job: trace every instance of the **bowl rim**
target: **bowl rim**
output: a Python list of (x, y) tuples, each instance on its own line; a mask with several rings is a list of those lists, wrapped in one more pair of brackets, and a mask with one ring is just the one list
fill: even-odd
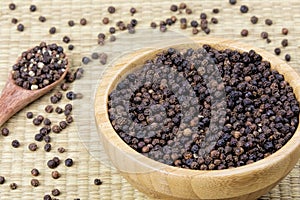
[[(124, 75), (119, 74), (125, 71), (128, 71), (128, 67), (134, 63), (127, 62), (123, 63), (121, 61), (112, 68), (117, 72), (117, 74), (107, 73), (105, 74), (112, 77), (104, 77), (99, 86), (96, 93), (94, 105), (95, 117), (97, 127), (103, 135), (111, 141), (115, 140), (112, 144), (120, 150), (139, 157), (141, 156), (150, 162), (155, 162), (155, 165), (161, 166), (153, 169), (163, 173), (187, 177), (201, 176), (220, 177), (243, 174), (247, 174), (264, 169), (277, 164), (283, 160), (286, 156), (291, 155), (297, 150), (300, 151), (300, 131), (299, 124), (292, 137), (284, 146), (269, 156), (253, 163), (238, 167), (219, 170), (195, 170), (176, 167), (161, 163), (145, 156), (136, 151), (124, 142), (114, 130), (108, 117), (107, 106), (108, 94), (113, 88), (112, 86), (120, 80)], [(285, 62), (274, 55), (264, 50), (236, 41), (220, 38), (210, 38), (206, 37), (204, 38), (199, 37), (191, 39), (199, 45), (207, 44), (219, 50), (222, 49), (233, 49), (242, 52), (248, 52), (252, 49), (263, 57), (263, 60), (270, 62), (272, 69), (276, 69), (279, 73), (284, 75), (285, 79), (292, 87), (297, 100), (300, 100), (300, 83), (296, 83), (300, 78), (296, 71)], [(174, 45), (161, 47), (159, 50), (155, 49), (144, 49), (140, 51), (137, 51), (130, 55), (131, 60), (141, 58), (146, 55), (155, 52), (159, 52), (170, 47), (174, 47)], [(105, 105), (99, 105), (104, 100), (106, 101)], [(109, 129), (109, 133), (102, 129)], [(103, 123), (103, 116), (106, 121)], [(300, 155), (296, 157), (298, 161)], [(114, 134), (110, 134), (112, 130)]]

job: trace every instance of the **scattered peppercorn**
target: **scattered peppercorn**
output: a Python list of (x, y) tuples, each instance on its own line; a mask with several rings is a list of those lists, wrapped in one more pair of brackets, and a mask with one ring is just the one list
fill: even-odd
[(157, 25), (155, 22), (151, 22), (150, 27), (154, 29), (158, 26)]
[(21, 32), (25, 31), (24, 30), (24, 25), (22, 24), (18, 24), (17, 26), (17, 30)]
[(45, 22), (46, 21), (46, 17), (42, 16), (40, 16), (39, 19), (40, 22)]
[(53, 171), (51, 174), (53, 179), (58, 179), (60, 177), (60, 173), (57, 171)]
[(196, 28), (196, 26), (197, 28), (199, 24), (198, 23), (196, 20), (192, 20), (190, 24), (191, 24), (191, 26)]
[(68, 46), (68, 50), (72, 51), (74, 49), (74, 45), (70, 44)]
[(285, 57), (285, 59), (288, 63), (291, 59), (291, 58), (290, 54), (286, 54)]
[(20, 142), (17, 140), (13, 140), (12, 143), (11, 143), (14, 148), (18, 148), (20, 146)]
[(9, 6), (10, 11), (11, 10), (15, 10), (16, 9), (16, 5), (14, 3), (10, 3)]
[(241, 13), (247, 13), (249, 9), (248, 6), (244, 5), (241, 5), (240, 10)]
[(0, 177), (0, 183), (1, 185), (4, 184), (5, 180), (5, 177), (1, 176)]
[(186, 3), (182, 3), (184, 2), (180, 3), (179, 8), (180, 9), (186, 9), (187, 6)]
[(84, 18), (83, 17), (80, 21), (80, 24), (84, 26), (85, 25), (87, 24), (87, 20)]
[(114, 12), (116, 11), (115, 7), (111, 6), (109, 6), (107, 10), (110, 14), (116, 13)]
[(218, 14), (219, 13), (219, 9), (217, 8), (215, 8), (211, 11), (215, 14)]
[(103, 25), (104, 24), (108, 24), (109, 22), (109, 18), (108, 17), (104, 17), (102, 20)]
[(212, 16), (211, 21), (213, 24), (217, 24), (218, 23), (218, 19), (214, 17), (213, 18)]
[(235, 0), (229, 0), (229, 2), (231, 5), (235, 5), (237, 1)]
[(39, 185), (39, 181), (36, 179), (32, 179), (31, 181), (31, 185), (34, 187), (38, 187)]
[(9, 135), (9, 129), (5, 127), (1, 129), (1, 132), (2, 136), (6, 136), (5, 137)]
[(71, 167), (73, 164), (73, 160), (71, 158), (67, 158), (65, 161), (65, 165), (68, 167)]
[(171, 5), (170, 9), (172, 12), (176, 12), (178, 10), (178, 6), (173, 4), (174, 5)]
[(11, 23), (16, 24), (18, 23), (18, 19), (14, 18), (12, 18)]
[(52, 131), (55, 133), (60, 133), (61, 131), (61, 130), (60, 126), (56, 125), (53, 125), (52, 127)]
[(75, 23), (73, 20), (69, 20), (68, 23), (69, 26), (72, 27), (76, 24)]
[(248, 36), (248, 30), (247, 29), (243, 29), (241, 32), (241, 36), (245, 37)]
[(192, 14), (192, 10), (189, 8), (188, 7), (185, 11), (187, 12), (185, 13), (189, 15)]
[(116, 30), (115, 27), (110, 27), (109, 30), (110, 33), (113, 34), (117, 31)]
[(61, 107), (57, 106), (55, 110), (56, 113), (59, 114), (63, 113), (63, 109)]
[(46, 200), (52, 200), (52, 198), (49, 194), (45, 194), (47, 195), (44, 195), (43, 199)]
[(201, 13), (200, 15), (200, 19), (207, 19), (207, 17), (206, 13)]
[(132, 16), (137, 12), (136, 8), (132, 7), (130, 10), (130, 12)]
[(67, 93), (66, 96), (67, 99), (72, 100), (76, 99), (76, 94), (72, 91), (71, 91)]
[(35, 168), (31, 170), (32, 177), (33, 176), (38, 176), (40, 174), (38, 169)]
[(10, 186), (11, 189), (13, 190), (17, 189), (18, 185), (15, 183), (11, 183)]
[(265, 24), (271, 26), (273, 23), (274, 22), (270, 19), (266, 19), (265, 22)]
[(39, 134), (36, 134), (34, 138), (35, 138), (35, 140), (40, 142), (41, 141), (42, 141), (44, 136), (42, 134), (38, 133)]
[(36, 151), (38, 147), (37, 146), (35, 143), (30, 143), (28, 147), (29, 150), (32, 151)]
[(59, 153), (64, 153), (65, 152), (65, 148), (61, 147), (59, 147), (58, 150)]
[(268, 33), (266, 32), (261, 32), (261, 38), (266, 39), (268, 38)]
[(281, 43), (283, 47), (287, 47), (288, 45), (288, 40), (287, 39), (283, 39)]
[(250, 19), (251, 23), (253, 24), (257, 24), (258, 20), (258, 17), (254, 16), (253, 15)]
[(65, 43), (69, 43), (70, 42), (70, 38), (68, 36), (64, 36), (63, 39), (64, 44)]
[(56, 27), (51, 27), (49, 30), (50, 35), (51, 34), (55, 34), (56, 32)]
[(58, 165), (53, 159), (51, 161), (50, 159), (47, 163), (47, 166), (52, 169), (56, 168)]
[(38, 8), (34, 5), (30, 5), (30, 10), (31, 12), (35, 12), (37, 9)]
[(44, 136), (44, 140), (46, 143), (50, 143), (51, 141), (51, 137), (49, 135), (45, 135), (47, 136)]
[(82, 63), (86, 65), (87, 64), (91, 61), (90, 58), (86, 57), (83, 57), (82, 59)]
[(287, 35), (289, 31), (288, 30), (287, 28), (282, 28), (282, 33), (283, 35)]
[(97, 185), (102, 185), (102, 181), (100, 179), (96, 178), (95, 180), (94, 178), (94, 184)]
[(51, 150), (51, 144), (50, 143), (46, 143), (44, 146), (44, 150), (47, 152), (50, 152)]
[(53, 189), (51, 193), (52, 193), (53, 196), (59, 196), (60, 195), (60, 191), (57, 189)]

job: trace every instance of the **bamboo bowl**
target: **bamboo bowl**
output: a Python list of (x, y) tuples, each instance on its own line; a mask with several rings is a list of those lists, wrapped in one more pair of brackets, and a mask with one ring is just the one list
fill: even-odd
[[(119, 81), (138, 66), (142, 66), (146, 60), (154, 58), (157, 53), (163, 51), (160, 49), (146, 49), (134, 53), (121, 60), (109, 70), (103, 78), (97, 91), (95, 99), (95, 117), (98, 129), (105, 149), (113, 164), (119, 171), (122, 176), (130, 183), (139, 190), (156, 199), (222, 199), (253, 200), (268, 192), (274, 187), (293, 169), (300, 157), (300, 130), (298, 128), (292, 138), (279, 150), (270, 156), (264, 159), (248, 165), (231, 169), (206, 171), (184, 169), (170, 166), (155, 161), (140, 154), (128, 146), (118, 135), (114, 130), (110, 122), (107, 110), (108, 95), (115, 87)], [(200, 45), (204, 44), (208, 44), (217, 49), (231, 49), (241, 51), (248, 51), (252, 49), (259, 53), (263, 58), (271, 63), (272, 68), (278, 70), (292, 86), (297, 99), (300, 100), (300, 86), (299, 77), (295, 71), (285, 62), (279, 59), (275, 56), (265, 51), (237, 42), (224, 39), (208, 38), (198, 38), (194, 42)], [(190, 47), (191, 44), (185, 43), (184, 44), (174, 45), (171, 47), (178, 48)]]

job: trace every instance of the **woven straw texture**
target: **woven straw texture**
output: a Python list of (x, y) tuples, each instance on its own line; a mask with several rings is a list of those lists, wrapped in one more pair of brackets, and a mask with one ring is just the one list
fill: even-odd
[[(96, 134), (92, 110), (86, 110), (91, 118), (81, 119), (80, 114), (76, 115), (75, 122), (59, 134), (52, 134), (52, 152), (45, 152), (43, 148), (44, 142), (37, 143), (39, 148), (35, 153), (28, 150), (28, 144), (34, 142), (34, 136), (41, 127), (32, 126), (32, 120), (25, 119), (26, 112), (31, 111), (36, 115), (41, 114), (48, 117), (55, 123), (63, 119), (63, 115), (51, 114), (46, 114), (44, 110), (45, 106), (50, 104), (49, 97), (54, 93), (50, 93), (31, 104), (11, 118), (4, 126), (10, 128), (10, 135), (6, 137), (0, 136), (0, 176), (5, 176), (6, 182), (0, 186), (0, 199), (42, 199), (45, 194), (50, 194), (52, 189), (57, 188), (62, 192), (58, 199), (73, 199), (78, 198), (82, 200), (93, 199), (148, 199), (145, 195), (136, 190), (120, 176), (116, 170), (106, 162), (101, 162), (101, 152), (92, 152), (86, 146), (93, 145), (97, 148), (97, 139), (92, 136)], [(60, 43), (67, 50), (67, 45), (62, 42), (63, 36), (68, 35), (71, 39), (71, 43), (75, 46), (74, 51), (66, 51), (71, 60), (71, 67), (75, 68), (81, 65), (82, 56), (90, 55), (93, 49), (97, 48), (97, 35), (101, 32), (108, 33), (109, 26), (114, 26), (119, 19), (128, 22), (133, 18), (128, 11), (132, 6), (138, 10), (134, 16), (139, 22), (136, 30), (143, 29), (149, 29), (150, 22), (163, 20), (175, 14), (169, 10), (171, 4), (179, 4), (179, 1), (171, 1), (151, 0), (147, 1), (97, 0), (87, 0), (83, 1), (75, 0), (31, 1), (13, 0), (17, 7), (13, 12), (7, 8), (10, 1), (1, 0), (0, 7), (0, 90), (4, 87), (7, 77), (12, 65), (21, 52), (43, 41)], [(230, 5), (227, 0), (206, 0), (204, 1), (185, 1), (189, 7), (193, 9), (193, 14), (187, 16), (188, 19), (199, 19), (200, 12), (206, 12), (209, 17), (214, 16), (219, 19), (219, 24), (211, 26), (211, 36), (223, 37), (241, 41), (273, 52), (274, 48), (281, 46), (281, 40), (285, 38), (289, 39), (289, 46), (283, 49), (280, 57), (284, 58), (285, 53), (290, 53), (292, 57), (290, 64), (299, 74), (300, 40), (300, 0), (272, 1), (240, 1), (234, 6)], [(300, 199), (300, 162), (290, 174), (275, 188), (260, 199)], [(45, 163), (55, 156), (59, 156), (62, 162), (69, 157), (74, 160), (74, 165), (66, 168), (63, 163), (56, 169), (61, 173), (61, 178), (54, 180), (51, 176), (51, 171)], [(82, 86), (74, 84), (73, 89), (81, 92), (91, 94), (90, 82), (83, 78), (81, 82)], [(34, 168), (39, 169), (40, 174), (37, 178), (40, 182), (40, 186), (35, 188), (30, 185), (30, 181), (33, 177), (30, 172)], [(193, 37), (191, 29), (181, 30), (178, 21), (171, 29), (189, 37)], [(15, 25), (10, 22), (13, 16), (26, 26), (24, 32), (18, 32)], [(267, 31), (272, 41), (269, 45), (260, 38), (261, 31)], [(243, 4), (249, 5), (249, 12), (245, 14), (240, 14), (239, 7)], [(20, 147), (16, 149), (11, 146), (11, 141), (17, 139), (22, 143)], [(246, 27), (249, 31), (249, 36), (244, 38), (240, 37), (240, 31)], [(253, 14), (260, 18), (257, 25), (251, 24), (250, 18)], [(106, 8), (111, 5), (116, 6), (116, 14), (109, 14)], [(102, 25), (102, 18), (107, 16), (112, 20), (109, 25)], [(289, 27), (289, 34), (285, 37), (281, 33), (281, 27)], [(268, 26), (263, 23), (266, 18), (273, 19), (273, 26)], [(94, 185), (94, 178), (100, 178), (104, 183), (100, 186)], [(57, 33), (53, 35), (48, 34), (51, 26), (57, 27)], [(86, 26), (80, 26), (79, 21), (83, 16), (88, 22)], [(37, 12), (30, 12), (29, 7), (32, 3), (37, 6)], [(56, 151), (58, 147), (66, 147), (66, 152), (61, 154)], [(11, 190), (9, 184), (15, 182), (18, 186), (17, 190)], [(48, 20), (43, 23), (38, 20), (39, 15), (45, 16)], [(212, 8), (220, 8), (220, 13), (212, 15)], [(69, 27), (67, 23), (71, 19), (75, 21), (75, 27)], [(64, 98), (57, 106), (63, 106), (69, 101)], [(115, 47), (125, 44), (118, 43), (118, 32)], [(110, 55), (113, 51), (106, 47), (105, 51)], [(91, 73), (92, 68), (86, 68), (87, 73)], [(98, 77), (96, 73), (92, 78), (96, 81)], [(197, 35), (206, 36), (203, 32)], [(176, 16), (186, 16), (184, 13)], [(98, 74), (102, 71), (98, 67)], [(135, 34), (130, 36), (134, 38)]]

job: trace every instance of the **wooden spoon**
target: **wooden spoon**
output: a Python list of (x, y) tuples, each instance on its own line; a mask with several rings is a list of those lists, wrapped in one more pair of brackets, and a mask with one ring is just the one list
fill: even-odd
[(66, 76), (67, 72), (69, 69), (69, 64), (66, 65), (66, 69), (65, 71), (60, 78), (60, 79), (45, 87), (37, 90), (28, 90), (21, 87), (15, 84), (15, 82), (12, 77), (12, 73), (10, 73), (8, 80), (3, 90), (2, 91), (0, 98), (0, 127), (9, 119), (16, 113), (22, 109), (27, 105), (44, 95), (50, 91), (54, 88), (60, 83), (61, 83), (65, 76)]

